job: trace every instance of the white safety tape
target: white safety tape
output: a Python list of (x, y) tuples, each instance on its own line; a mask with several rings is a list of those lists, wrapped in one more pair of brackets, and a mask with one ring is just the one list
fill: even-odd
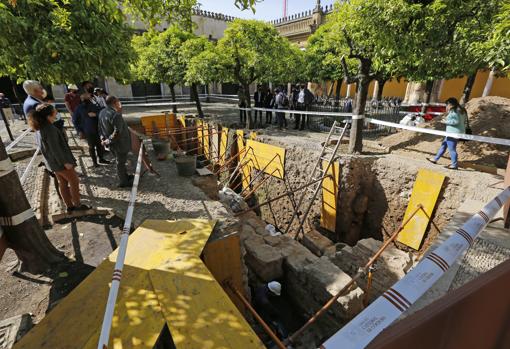
[(365, 116), (363, 115), (352, 115), (352, 119), (355, 120), (360, 120), (365, 118)]
[(351, 117), (352, 113), (329, 112), (311, 111), (287, 110), (289, 109), (279, 109), (257, 108), (237, 108), (240, 110), (250, 111), (251, 110), (257, 111), (278, 112), (292, 114), (318, 115), (321, 116), (336, 116)]
[(28, 175), (34, 163), (36, 158), (40, 151), (40, 150), (39, 146), (34, 153), (29, 163), (25, 169), (20, 179), (21, 185), (24, 185), (25, 182), (28, 177)]
[(390, 122), (369, 118), (365, 118), (366, 121), (370, 123), (385, 126), (407, 130), (417, 132), (449, 137), (459, 139), (472, 140), (487, 143), (508, 146), (510, 146), (510, 140), (506, 139), (463, 134), (450, 133), (443, 131), (435, 130), (424, 128), (412, 126), (408, 126)]
[(423, 258), (420, 263), (405, 276), (371, 304), (338, 332), (326, 341), (323, 346), (327, 349), (359, 349), (364, 348), (382, 331), (395, 321), (421, 297), (463, 254), (473, 243), (479, 234), (496, 214), (510, 199), (510, 188), (507, 188), (491, 201), (476, 214), (466, 221), (464, 225), (442, 244)]
[(35, 215), (33, 210), (30, 208), (22, 212), (11, 217), (0, 217), (0, 226), (15, 226), (20, 224), (26, 221), (31, 218)]
[(144, 147), (142, 142), (140, 146), (135, 173), (130, 195), (129, 203), (118, 249), (118, 253), (116, 259), (112, 277), (112, 281), (109, 293), (101, 329), (100, 336), (97, 348), (102, 349), (108, 345), (114, 312), (117, 297), (123, 270), (128, 243), (129, 234), (132, 220), (140, 176), (143, 151)]
[(26, 129), (23, 133), (18, 136), (17, 138), (8, 145), (5, 148), (6, 152), (7, 152), (19, 143), (30, 131), (30, 129)]
[(165, 102), (145, 103), (137, 103), (131, 104), (127, 102), (123, 103), (124, 106), (129, 107), (133, 106), (137, 107), (141, 107), (160, 106), (167, 106), (182, 105), (186, 105), (195, 104), (194, 100), (193, 102)]
[(10, 173), (14, 170), (14, 167), (9, 157), (8, 159), (1, 160), (0, 163), (0, 177), (2, 177)]

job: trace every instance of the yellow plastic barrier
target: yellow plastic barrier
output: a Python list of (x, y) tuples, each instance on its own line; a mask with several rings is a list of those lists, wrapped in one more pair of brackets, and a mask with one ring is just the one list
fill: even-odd
[(225, 127), (222, 127), (220, 140), (219, 159), (220, 165), (224, 165), (226, 160), (228, 157), (226, 153), (228, 145), (228, 141), (229, 129)]
[[(194, 219), (177, 221), (147, 220), (130, 236), (119, 294), (116, 306), (108, 348), (121, 349), (135, 348), (152, 349), (165, 323), (169, 326), (176, 348), (264, 348), (259, 339), (199, 258), (216, 222)], [(104, 262), (52, 310), (47, 316), (15, 345), (15, 349), (96, 349), (116, 254), (116, 250)]]
[(404, 216), (403, 221), (406, 221), (410, 215), (414, 212), (420, 203), (427, 214), (426, 214), (420, 209), (404, 228), (398, 237), (398, 241), (416, 250), (419, 249), (429, 222), (428, 216), (432, 216), (436, 203), (446, 175), (440, 173), (424, 169), (420, 169), (418, 173), (407, 209)]
[[(333, 162), (329, 168), (328, 172), (332, 177), (325, 178), (322, 182), (322, 207), (320, 223), (322, 227), (335, 233), (336, 228), (337, 206), (338, 191), (340, 180), (340, 166), (338, 162)], [(322, 165), (323, 169), (327, 168), (327, 163), (325, 160)]]

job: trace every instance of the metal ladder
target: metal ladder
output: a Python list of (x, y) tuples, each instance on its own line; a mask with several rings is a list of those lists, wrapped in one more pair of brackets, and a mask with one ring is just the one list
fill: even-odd
[[(294, 220), (299, 214), (299, 210), (307, 197), (308, 199), (304, 213), (300, 218), (299, 224), (295, 238), (297, 239), (301, 230), (304, 234), (303, 226), (317, 196), (322, 186), (322, 183), (332, 164), (336, 159), (337, 152), (343, 138), (350, 124), (348, 121), (344, 127), (340, 127), (338, 122), (335, 120), (331, 128), (320, 155), (314, 167), (307, 183), (311, 184), (306, 189), (301, 196), (290, 221), (284, 233), (287, 234)], [(323, 170), (322, 165), (323, 160), (327, 162), (326, 166)], [(330, 145), (331, 141), (336, 141), (336, 143), (333, 148)], [(335, 133), (340, 132), (339, 138), (335, 139)]]

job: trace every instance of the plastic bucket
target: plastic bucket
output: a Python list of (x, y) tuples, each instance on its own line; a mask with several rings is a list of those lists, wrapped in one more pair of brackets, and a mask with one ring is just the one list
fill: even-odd
[(192, 176), (195, 173), (196, 169), (196, 155), (184, 155), (180, 156), (176, 156), (175, 158), (175, 162), (177, 167), (178, 174), (179, 176), (188, 177)]
[(158, 160), (165, 160), (167, 157), (170, 151), (170, 145), (169, 141), (152, 139), (152, 145), (154, 150), (155, 156), (156, 156)]

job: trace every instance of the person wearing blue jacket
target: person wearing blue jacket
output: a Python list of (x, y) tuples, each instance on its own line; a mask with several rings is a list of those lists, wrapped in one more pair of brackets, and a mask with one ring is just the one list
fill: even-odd
[[(457, 134), (464, 134), (466, 130), (467, 111), (459, 105), (458, 99), (452, 97), (446, 100), (446, 109), (448, 113), (446, 118), (441, 122), (446, 125), (446, 132)], [(455, 170), (458, 169), (458, 155), (456, 149), (458, 141), (459, 139), (447, 136), (443, 141), (436, 155), (433, 159), (427, 157), (427, 160), (435, 164), (443, 156), (447, 148), (451, 158), (451, 164), (446, 168)]]
[[(86, 139), (89, 149), (89, 153), (92, 159), (94, 167), (99, 167), (98, 160), (99, 157), (99, 163), (109, 164), (109, 161), (105, 160), (103, 147), (101, 144), (98, 127), (98, 117), (100, 108), (92, 102), (92, 95), (87, 92), (80, 94), (81, 102), (79, 106), (78, 106), (73, 114), (72, 119), (74, 125), (81, 139)], [(95, 156), (97, 151), (97, 157)]]

